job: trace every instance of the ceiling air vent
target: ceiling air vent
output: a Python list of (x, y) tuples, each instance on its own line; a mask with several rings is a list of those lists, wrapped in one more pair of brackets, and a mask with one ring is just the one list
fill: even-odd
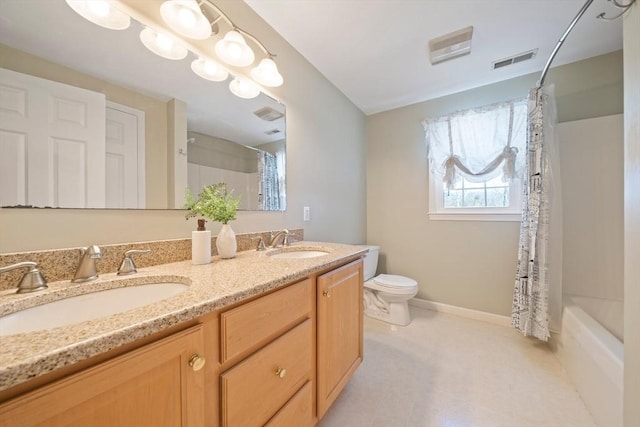
[(267, 121), (273, 121), (278, 119), (284, 116), (283, 114), (276, 110), (270, 107), (264, 107), (254, 112), (255, 115), (261, 119)]
[(273, 135), (282, 132), (278, 129), (273, 129), (271, 130), (265, 131), (265, 134), (269, 135)]
[(473, 27), (469, 26), (460, 30), (435, 38), (429, 41), (429, 46), (430, 60), (432, 65), (464, 55), (469, 54), (471, 50), (471, 41), (473, 33)]
[(529, 51), (522, 53), (506, 58), (502, 59), (492, 62), (492, 69), (497, 69), (528, 60), (535, 58), (537, 53), (538, 49), (534, 49)]

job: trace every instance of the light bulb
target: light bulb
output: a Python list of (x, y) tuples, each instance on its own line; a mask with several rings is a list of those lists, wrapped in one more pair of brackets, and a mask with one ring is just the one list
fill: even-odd
[(209, 60), (202, 58), (200, 58), (193, 61), (191, 65), (192, 70), (199, 76), (207, 80), (214, 81), (222, 81), (226, 80), (228, 76), (228, 72), (219, 64)]
[(186, 57), (188, 53), (187, 49), (177, 43), (169, 36), (165, 34), (157, 32), (149, 27), (145, 27), (140, 34), (140, 39), (146, 48), (163, 58), (175, 60), (180, 60)]
[(202, 11), (196, 0), (166, 0), (160, 7), (161, 16), (171, 29), (184, 36), (192, 39), (203, 40), (209, 38), (212, 32), (211, 24)]
[(105, 0), (65, 0), (69, 7), (81, 16), (91, 22), (105, 28), (116, 30), (124, 30), (130, 26), (130, 17), (126, 14), (114, 8)]
[(205, 61), (204, 66), (204, 70), (207, 75), (213, 75), (218, 71), (219, 67), (215, 64), (210, 61)]
[(156, 37), (156, 42), (159, 48), (163, 50), (164, 51), (170, 51), (173, 46), (173, 41), (167, 36), (163, 34), (159, 33), (158, 33)]
[(92, 1), (87, 1), (87, 8), (91, 13), (95, 15), (103, 18), (108, 16), (110, 12), (111, 8), (107, 2), (103, 0), (96, 0)]
[(254, 52), (252, 50), (246, 43), (242, 35), (238, 31), (232, 30), (227, 33), (223, 39), (218, 41), (215, 46), (215, 51), (219, 58), (228, 64), (235, 66), (246, 66), (252, 64), (255, 58)]
[(233, 60), (237, 60), (236, 61), (240, 59), (242, 55), (242, 47), (237, 43), (233, 42), (229, 42), (227, 46), (227, 50), (229, 57), (233, 58)]
[(231, 82), (229, 86), (231, 92), (235, 95), (241, 98), (248, 99), (254, 98), (258, 96), (260, 92), (260, 88), (256, 84), (249, 80), (245, 78), (239, 76), (234, 78)]
[(178, 18), (181, 24), (186, 27), (191, 27), (195, 25), (196, 19), (194, 13), (189, 9), (184, 7), (179, 10), (178, 14)]
[(252, 78), (260, 84), (264, 86), (273, 87), (281, 86), (283, 83), (283, 79), (282, 75), (278, 71), (277, 66), (274, 61), (270, 58), (265, 58), (260, 62), (258, 66), (251, 70), (251, 74)]

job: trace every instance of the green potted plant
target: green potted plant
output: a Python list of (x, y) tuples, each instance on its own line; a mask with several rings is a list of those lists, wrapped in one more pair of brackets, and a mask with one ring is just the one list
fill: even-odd
[(235, 257), (237, 249), (236, 237), (234, 232), (228, 224), (232, 220), (236, 219), (236, 214), (241, 198), (233, 196), (233, 190), (229, 190), (226, 183), (221, 182), (219, 183), (205, 186), (195, 200), (188, 187), (185, 194), (185, 207), (188, 211), (186, 215), (187, 219), (193, 217), (201, 217), (198, 221), (198, 231), (204, 228), (204, 224), (205, 218), (212, 221), (219, 222), (223, 224), (222, 228), (216, 239), (216, 246), (218, 254), (222, 258), (231, 258)]

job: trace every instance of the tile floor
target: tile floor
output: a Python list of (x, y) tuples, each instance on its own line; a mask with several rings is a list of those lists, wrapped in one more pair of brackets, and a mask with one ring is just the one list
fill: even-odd
[(520, 335), (511, 328), (411, 307), (413, 322), (405, 328), (396, 327), (365, 317), (365, 358), (355, 375), (318, 426), (325, 427), (597, 427), (557, 358), (546, 345)]

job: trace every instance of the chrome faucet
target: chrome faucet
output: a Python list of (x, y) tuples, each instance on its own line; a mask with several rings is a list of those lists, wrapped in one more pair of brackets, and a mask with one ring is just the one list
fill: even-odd
[(150, 249), (142, 250), (133, 250), (129, 250), (124, 253), (124, 256), (120, 266), (117, 272), (117, 275), (128, 275), (132, 274), (137, 273), (136, 266), (131, 255), (138, 254), (150, 253), (151, 251)]
[(266, 249), (265, 243), (263, 237), (261, 236), (255, 236), (257, 237), (253, 237), (252, 240), (257, 240), (258, 242), (256, 249), (256, 251), (265, 251)]
[(283, 246), (289, 246), (290, 244), (288, 239), (292, 234), (286, 229), (284, 229), (276, 233), (272, 232), (271, 233), (271, 240), (268, 246), (271, 248), (275, 248), (277, 246), (279, 238), (283, 236)]
[(84, 282), (93, 280), (98, 277), (95, 261), (96, 259), (100, 259), (102, 256), (100, 248), (95, 245), (94, 245), (81, 249), (81, 259), (72, 281), (74, 283)]
[(47, 289), (48, 287), (45, 278), (37, 267), (37, 263), (30, 261), (26, 261), (24, 262), (20, 262), (15, 264), (0, 268), (0, 273), (7, 272), (19, 268), (28, 267), (29, 269), (23, 276), (18, 284), (16, 293), (27, 293)]

